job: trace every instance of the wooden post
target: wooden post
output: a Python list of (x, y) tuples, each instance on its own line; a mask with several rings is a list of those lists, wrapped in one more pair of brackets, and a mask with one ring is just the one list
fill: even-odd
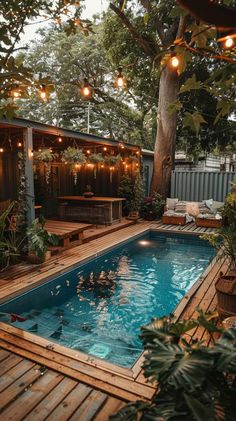
[(34, 209), (35, 203), (34, 190), (33, 167), (33, 154), (32, 156), (33, 148), (33, 143), (32, 128), (27, 128), (23, 130), (24, 147), (25, 157), (25, 167), (26, 185), (26, 189), (27, 211), (27, 225), (30, 226), (32, 222), (35, 218), (35, 207)]

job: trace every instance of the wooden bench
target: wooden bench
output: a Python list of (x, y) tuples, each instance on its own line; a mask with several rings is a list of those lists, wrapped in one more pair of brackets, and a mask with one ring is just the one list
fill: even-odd
[(60, 242), (59, 247), (64, 249), (76, 245), (81, 244), (83, 240), (84, 234), (84, 230), (88, 229), (88, 228), (92, 227), (92, 224), (75, 223), (63, 221), (55, 220), (46, 220), (44, 227), (49, 233), (58, 235)]

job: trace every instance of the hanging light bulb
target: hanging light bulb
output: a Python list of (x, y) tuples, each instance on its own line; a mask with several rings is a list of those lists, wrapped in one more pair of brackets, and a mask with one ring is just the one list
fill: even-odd
[(21, 93), (18, 88), (14, 89), (13, 89), (11, 93), (11, 96), (14, 98), (12, 99), (16, 99), (20, 98), (21, 94)]
[(170, 60), (170, 63), (171, 67), (175, 68), (176, 69), (178, 68), (179, 64), (179, 60), (177, 56), (175, 55), (173, 55)]
[(3, 153), (4, 151), (4, 149), (2, 148), (0, 148), (0, 153)]
[(103, 150), (106, 151), (107, 151), (107, 147), (103, 147)]
[[(217, 40), (217, 42), (221, 43), (222, 47), (225, 49), (230, 49), (234, 47), (236, 38), (236, 33), (232, 31), (229, 34), (229, 31), (226, 35), (226, 33), (218, 32), (219, 37), (220, 36)], [(224, 36), (221, 36), (222, 35)]]
[(115, 88), (123, 88), (125, 84), (125, 80), (123, 75), (122, 72), (122, 67), (119, 67), (118, 70), (118, 74), (115, 80), (114, 84)]
[(46, 86), (45, 84), (42, 84), (41, 87), (39, 94), (41, 99), (44, 100), (46, 100), (47, 99)]
[(61, 137), (59, 137), (58, 140), (59, 143), (63, 143), (61, 142), (63, 141)]
[(19, 141), (17, 144), (18, 147), (22, 147), (22, 142)]
[(87, 99), (90, 99), (92, 96), (93, 90), (89, 83), (88, 84), (88, 79), (86, 78), (84, 78), (84, 82), (83, 86), (80, 91), (81, 95)]

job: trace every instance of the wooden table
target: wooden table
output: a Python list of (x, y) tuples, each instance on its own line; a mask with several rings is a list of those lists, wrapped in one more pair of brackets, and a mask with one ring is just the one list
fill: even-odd
[(63, 248), (68, 248), (75, 245), (80, 244), (82, 243), (83, 239), (84, 231), (92, 226), (91, 224), (87, 224), (67, 222), (63, 221), (53, 220), (46, 220), (44, 227), (49, 233), (58, 235), (60, 239), (62, 249)]
[[(62, 218), (64, 212), (64, 217), (69, 216), (71, 211), (77, 207), (78, 207), (78, 216), (79, 214), (79, 208), (83, 206), (91, 209), (93, 213), (96, 211), (96, 205), (105, 205), (107, 209), (108, 213), (107, 221), (109, 225), (115, 222), (120, 222), (122, 218), (122, 201), (127, 200), (124, 198), (102, 197), (98, 197), (94, 196), (89, 198), (82, 196), (62, 196), (58, 197), (59, 201), (60, 215)], [(76, 214), (71, 216), (73, 217), (77, 215)]]

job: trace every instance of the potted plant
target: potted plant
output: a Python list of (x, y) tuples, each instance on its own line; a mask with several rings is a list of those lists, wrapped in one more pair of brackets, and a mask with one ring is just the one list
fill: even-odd
[[(225, 330), (217, 328), (211, 319), (215, 317), (215, 314), (205, 314), (199, 310), (199, 317), (194, 320), (184, 320), (176, 323), (173, 317), (166, 317), (159, 319), (153, 319), (150, 324), (141, 328), (142, 332), (141, 338), (143, 342), (145, 351), (143, 367), (145, 376), (149, 382), (157, 386), (156, 392), (150, 401), (142, 401), (132, 402), (123, 407), (118, 413), (109, 419), (113, 421), (129, 420), (136, 421), (140, 420), (181, 421), (233, 421), (236, 416), (235, 387), (235, 377), (236, 329)], [(213, 344), (209, 347), (203, 342), (187, 334), (195, 327), (201, 327), (207, 330), (212, 340)], [(219, 339), (215, 341), (213, 335), (214, 331), (221, 334)]]
[(102, 154), (100, 153), (93, 153), (89, 156), (88, 161), (88, 162), (94, 166), (94, 178), (96, 178), (97, 170), (98, 163), (99, 164), (103, 164), (104, 162), (104, 158)]
[(221, 273), (215, 285), (217, 293), (218, 307), (219, 315), (223, 318), (236, 315), (236, 183), (233, 183), (232, 191), (228, 195), (225, 204), (220, 211), (222, 216), (222, 225), (215, 234), (204, 235), (203, 238), (207, 239), (213, 247), (215, 247), (218, 252), (218, 259), (227, 258), (229, 263), (229, 269), (225, 276)]
[(65, 164), (69, 164), (74, 178), (74, 183), (77, 184), (78, 178), (78, 172), (82, 164), (83, 165), (87, 161), (85, 155), (82, 150), (76, 147), (70, 147), (70, 146), (65, 150), (63, 151), (61, 155), (61, 159)]
[(122, 158), (120, 154), (116, 155), (110, 154), (105, 156), (104, 161), (109, 167), (110, 171), (110, 182), (112, 183), (113, 174), (113, 170), (119, 165), (122, 160)]
[(155, 192), (152, 196), (146, 197), (144, 199), (141, 206), (141, 213), (145, 220), (154, 220), (161, 217), (163, 213), (165, 204), (165, 199), (159, 194)]
[(48, 233), (44, 228), (44, 222), (36, 218), (32, 223), (30, 227), (27, 229), (26, 233), (28, 241), (28, 259), (30, 263), (37, 264), (44, 262), (46, 257), (46, 254), (50, 245), (57, 245), (59, 241), (58, 235)]
[(118, 197), (125, 198), (126, 200), (122, 202), (122, 206), (124, 215), (127, 216), (129, 213), (131, 209), (131, 202), (133, 197), (134, 191), (134, 184), (131, 178), (128, 174), (124, 174), (121, 178), (121, 179), (118, 190)]
[(91, 185), (86, 185), (85, 190), (85, 192), (83, 194), (84, 197), (89, 198), (94, 196), (94, 193), (92, 192)]
[(34, 161), (39, 164), (42, 163), (44, 164), (45, 172), (45, 176), (46, 182), (48, 185), (49, 181), (51, 172), (51, 164), (58, 156), (58, 154), (57, 153), (53, 153), (51, 149), (49, 148), (44, 148), (34, 152)]
[(128, 216), (127, 219), (133, 220), (137, 221), (140, 215), (139, 213), (143, 199), (144, 196), (143, 181), (142, 177), (139, 171), (138, 173), (137, 171), (133, 188), (133, 195), (130, 201), (130, 211)]

